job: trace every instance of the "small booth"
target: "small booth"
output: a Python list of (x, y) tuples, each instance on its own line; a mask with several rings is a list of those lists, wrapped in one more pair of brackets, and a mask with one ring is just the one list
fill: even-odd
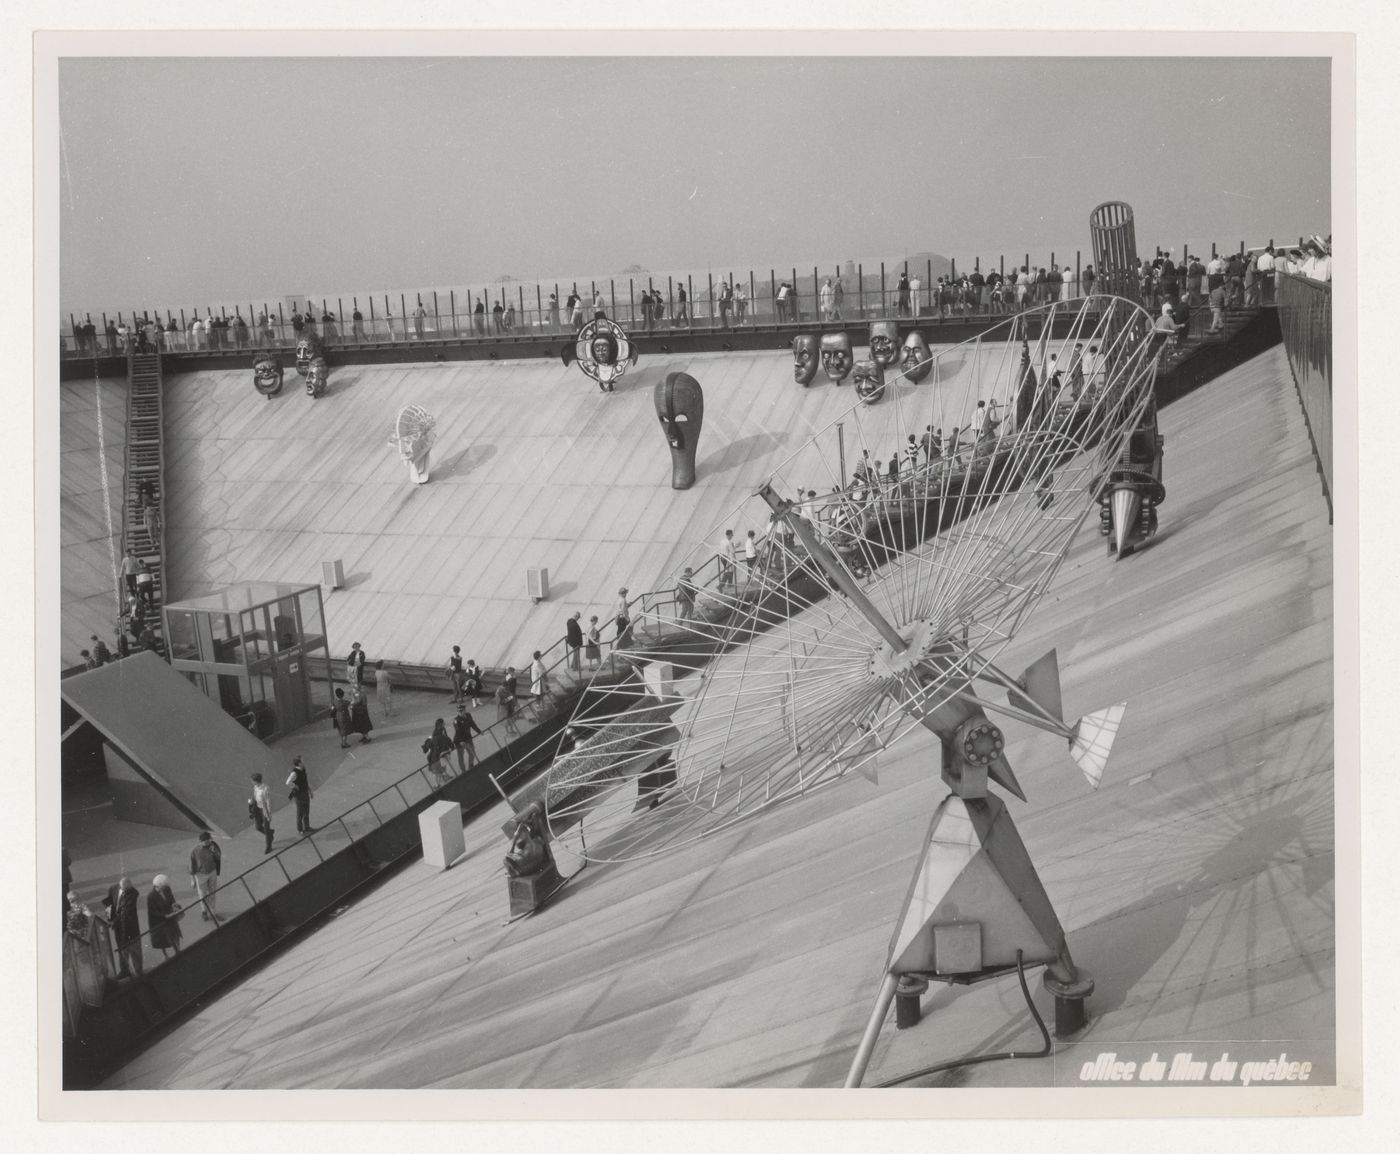
[(171, 665), (257, 737), (267, 739), (286, 734), (329, 712), (333, 692), (320, 586), (268, 582), (247, 582), (199, 597), (168, 604), (164, 607), (165, 636)]

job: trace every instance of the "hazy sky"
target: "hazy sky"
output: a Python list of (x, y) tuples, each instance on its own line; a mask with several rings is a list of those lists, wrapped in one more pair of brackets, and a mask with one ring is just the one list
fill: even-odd
[(498, 279), (613, 274), (635, 263), (662, 273), (889, 259), (929, 249), (966, 262), (1031, 252), (1033, 260), (1090, 249), (1087, 218), (1096, 203), (1119, 198), (1134, 206), (1140, 250), (1330, 232), (1329, 65), (1325, 59), (714, 58), (65, 59), (60, 65), (62, 309), (184, 306), (285, 295), (479, 284)]

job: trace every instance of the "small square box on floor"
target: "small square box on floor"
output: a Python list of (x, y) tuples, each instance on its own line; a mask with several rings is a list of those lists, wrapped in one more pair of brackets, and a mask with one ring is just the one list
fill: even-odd
[(462, 819), (462, 810), (459, 803), (444, 800), (434, 803), (419, 815), (420, 836), (422, 841), (424, 860), (428, 864), (444, 870), (466, 851)]
[(547, 568), (527, 568), (527, 596), (537, 603), (549, 597), (549, 572)]

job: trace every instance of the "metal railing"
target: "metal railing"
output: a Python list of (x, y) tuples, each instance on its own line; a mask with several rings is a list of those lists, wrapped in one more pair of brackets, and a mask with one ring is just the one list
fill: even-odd
[[(293, 347), (296, 341), (293, 313), (332, 345), (373, 346), (418, 341), (498, 340), (563, 335), (575, 330), (569, 294), (581, 297), (580, 323), (593, 317), (595, 296), (607, 316), (639, 332), (689, 328), (704, 330), (826, 322), (970, 315), (1005, 315), (1017, 307), (1092, 294), (1093, 286), (1081, 253), (1051, 253), (1032, 259), (1030, 253), (951, 260), (936, 271), (933, 261), (803, 266), (735, 271), (662, 270), (593, 278), (533, 282), (510, 280), (481, 286), (345, 296), (312, 296), (271, 301), (214, 301), (192, 310), (177, 307), (71, 314), (60, 328), (63, 355), (118, 354), (138, 341), (146, 320), (161, 320), (161, 332), (150, 334), (166, 352), (230, 351)], [(1035, 279), (1043, 269), (1047, 280), (1023, 294), (1013, 285), (1022, 266)], [(195, 318), (229, 320), (229, 326), (195, 336), (190, 329)], [(997, 294), (986, 284), (963, 284), (983, 278), (1010, 280), (1012, 289)], [(1183, 244), (1179, 252), (1217, 254), (1215, 243)], [(643, 305), (643, 293), (661, 297), (658, 310)], [(778, 294), (785, 283), (790, 291), (780, 303)], [(79, 332), (85, 321), (93, 325), (93, 333)], [(831, 297), (822, 293), (829, 280)]]
[(1331, 285), (1285, 272), (1278, 274), (1278, 315), (1284, 346), (1303, 410), (1330, 513), (1332, 506), (1333, 472), (1332, 436), (1332, 356)]
[(107, 985), (115, 975), (110, 929), (104, 921), (88, 913), (79, 926), (70, 914), (65, 919), (62, 952), (62, 983), (64, 1014), (64, 1032), (66, 1036), (76, 1036), (83, 1011), (87, 1007), (100, 1006), (103, 1002)]

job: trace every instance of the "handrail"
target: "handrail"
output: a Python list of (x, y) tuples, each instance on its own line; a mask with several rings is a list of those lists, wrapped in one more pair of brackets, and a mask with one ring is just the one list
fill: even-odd
[[(341, 344), (399, 343), (426, 339), (430, 326), (435, 339), (499, 338), (518, 331), (545, 329), (553, 320), (552, 331), (563, 332), (571, 328), (564, 301), (571, 290), (583, 298), (587, 318), (595, 292), (602, 296), (607, 315), (635, 326), (645, 324), (639, 294), (644, 290), (664, 291), (664, 307), (657, 331), (666, 331), (676, 315), (681, 287), (686, 291), (689, 320), (714, 329), (749, 319), (756, 325), (783, 321), (775, 307), (779, 285), (789, 283), (807, 324), (818, 320), (823, 282), (830, 280), (843, 289), (842, 310), (859, 317), (907, 314), (927, 316), (935, 311), (937, 280), (932, 256), (917, 260), (845, 262), (823, 269), (820, 263), (741, 269), (734, 266), (717, 275), (694, 268), (647, 271), (635, 267), (624, 273), (584, 277), (564, 276), (527, 282), (509, 278), (480, 284), (376, 291), (367, 294), (290, 298), (293, 309), (307, 308), (314, 328), (330, 313)], [(1059, 271), (1061, 287), (1069, 276), (1070, 296), (1089, 294), (1082, 251), (1043, 252), (1033, 261), (1030, 252), (979, 256), (971, 260), (939, 257), (938, 271), (957, 284), (971, 272), (1014, 274), (1021, 267)], [(178, 317), (179, 351), (184, 351), (189, 325), (195, 316), (237, 320), (246, 306), (246, 349), (259, 344), (258, 314), (261, 309), (280, 335), (279, 345), (294, 343), (283, 301), (224, 300), (216, 311), (208, 301), (187, 318), (183, 307), (131, 311), (131, 321)], [(106, 325), (127, 322), (123, 309), (109, 315), (99, 309), (93, 344), (108, 344), (108, 355), (115, 353)], [(65, 356), (82, 352), (74, 326), (89, 309), (79, 309), (59, 331)], [(1204, 240), (1181, 245), (1180, 251), (1227, 255), (1236, 248)], [(742, 288), (746, 297), (744, 315), (735, 299), (724, 309), (719, 290), (725, 285)], [(498, 318), (504, 330), (508, 308), (516, 308), (516, 329), (498, 333), (494, 304), (503, 306)], [(901, 303), (900, 273), (911, 277), (908, 305)], [(352, 313), (364, 305), (360, 326), (367, 339), (359, 340)], [(236, 326), (223, 330), (228, 350), (236, 348)], [(414, 314), (419, 306), (424, 310), (419, 334)], [(127, 341), (135, 343), (140, 335), (133, 327)], [(1243, 239), (1237, 249), (1247, 251)]]
[(1332, 360), (1331, 285), (1279, 269), (1276, 274), (1279, 323), (1286, 354), (1304, 416), (1330, 514), (1332, 510), (1333, 469), (1332, 434)]

